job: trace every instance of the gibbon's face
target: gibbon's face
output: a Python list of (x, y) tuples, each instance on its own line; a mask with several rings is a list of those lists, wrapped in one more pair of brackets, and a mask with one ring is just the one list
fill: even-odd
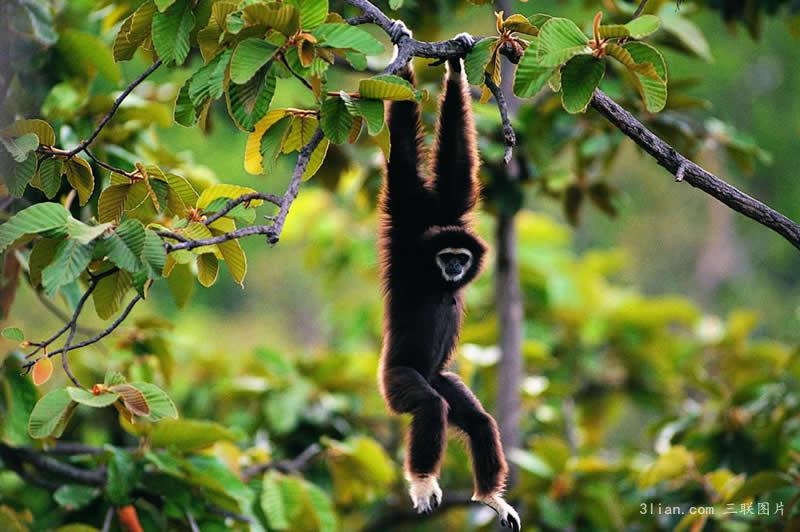
[(444, 280), (451, 282), (458, 282), (462, 280), (471, 269), (473, 262), (473, 255), (467, 248), (448, 248), (443, 249), (436, 254), (436, 263), (440, 270)]

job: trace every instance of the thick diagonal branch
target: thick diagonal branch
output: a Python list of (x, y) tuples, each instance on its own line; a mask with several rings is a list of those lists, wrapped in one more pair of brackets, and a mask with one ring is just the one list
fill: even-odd
[(623, 133), (634, 141), (658, 163), (676, 177), (678, 181), (684, 181), (717, 199), (732, 209), (777, 232), (800, 250), (800, 225), (768, 206), (734, 187), (688, 159), (648, 129), (629, 112), (620, 106), (600, 90), (596, 90), (590, 105)]

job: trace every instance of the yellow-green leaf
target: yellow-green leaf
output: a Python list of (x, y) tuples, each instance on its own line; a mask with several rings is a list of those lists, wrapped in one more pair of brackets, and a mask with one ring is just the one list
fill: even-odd
[(37, 135), (40, 145), (52, 146), (56, 143), (56, 139), (54, 131), (51, 125), (46, 121), (38, 119), (25, 119), (17, 121), (0, 131), (0, 136), (17, 137), (22, 136), (26, 134), (33, 133)]
[[(215, 184), (203, 190), (196, 202), (196, 208), (204, 209), (217, 199), (221, 198), (232, 199), (238, 198), (244, 195), (256, 192), (256, 190), (249, 187), (229, 184)], [(247, 203), (252, 207), (257, 207), (263, 204), (263, 200), (258, 199), (254, 199)]]
[(92, 294), (94, 304), (97, 315), (104, 320), (108, 319), (117, 313), (121, 307), (125, 297), (132, 285), (132, 279), (130, 273), (124, 270), (118, 270), (118, 271), (98, 281), (95, 289)]
[(270, 111), (260, 120), (254, 125), (254, 131), (248, 135), (245, 152), (245, 169), (248, 173), (257, 175), (263, 172), (262, 164), (261, 140), (266, 131), (285, 116), (289, 113), (287, 109), (276, 109)]
[(218, 276), (219, 264), (218, 260), (215, 255), (208, 253), (202, 254), (197, 257), (198, 280), (203, 286), (207, 288), (213, 285), (216, 281)]
[(327, 153), (330, 143), (329, 139), (323, 138), (311, 154), (308, 164), (303, 174), (303, 179), (307, 180), (315, 175), (323, 163)]

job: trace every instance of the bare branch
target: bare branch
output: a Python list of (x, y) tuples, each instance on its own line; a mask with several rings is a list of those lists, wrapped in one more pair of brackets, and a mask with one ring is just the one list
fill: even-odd
[(26, 447), (12, 447), (0, 442), (0, 456), (5, 464), (15, 464), (28, 463), (41, 472), (59, 476), (77, 483), (93, 486), (103, 486), (106, 481), (106, 474), (104, 469), (92, 470), (81, 469), (52, 458), (45, 456), (34, 450)]
[(504, 160), (506, 164), (509, 164), (513, 155), (513, 149), (516, 145), (516, 136), (509, 115), (507, 102), (504, 94), (500, 88), (494, 82), (488, 74), (485, 77), (485, 83), (494, 96), (500, 113), (505, 147)]
[(637, 8), (633, 14), (631, 20), (638, 18), (643, 12), (648, 0), (641, 0)]
[(678, 181), (682, 180), (714, 197), (732, 209), (775, 231), (800, 250), (800, 225), (761, 202), (737, 189), (688, 159), (648, 129), (629, 112), (620, 106), (600, 90), (596, 90), (590, 105), (616, 127), (640, 146), (663, 167), (675, 176)]
[(276, 195), (267, 193), (254, 192), (229, 200), (222, 208), (206, 218), (204, 222), (205, 225), (209, 225), (226, 215), (238, 205), (255, 200), (263, 200), (280, 207), (281, 206), (282, 198)]
[(242, 479), (246, 482), (263, 473), (270, 470), (275, 470), (286, 474), (293, 473), (298, 473), (304, 470), (312, 460), (322, 452), (323, 448), (317, 443), (313, 443), (293, 459), (289, 460), (280, 460), (256, 465), (249, 467), (242, 471), (241, 475)]
[[(88, 346), (98, 342), (116, 330), (119, 326), (128, 316), (138, 302), (142, 300), (142, 296), (137, 294), (128, 304), (121, 314), (107, 327), (96, 335), (90, 338), (72, 345), (66, 345), (61, 348), (48, 353), (47, 357), (51, 357)], [(25, 363), (22, 367), (28, 372), (35, 362), (35, 359)]]
[(108, 113), (103, 117), (89, 137), (81, 142), (74, 148), (67, 153), (67, 157), (71, 158), (89, 146), (95, 139), (110, 120), (128, 95), (141, 83), (157, 69), (162, 65), (162, 60), (159, 59), (129, 84), (114, 101)]

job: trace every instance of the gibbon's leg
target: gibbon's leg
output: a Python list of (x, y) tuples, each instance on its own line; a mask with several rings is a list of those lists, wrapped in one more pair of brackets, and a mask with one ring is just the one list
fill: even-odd
[(485, 410), (479, 401), (458, 376), (449, 372), (442, 372), (431, 381), (431, 385), (443, 397), (450, 407), (448, 419), (454, 425), (467, 434), (472, 457), (475, 486), (474, 500), (488, 505), (498, 513), (502, 525), (518, 532), (521, 528), (519, 515), (502, 497), (507, 472), (507, 468), (496, 422)]
[(435, 187), (439, 200), (438, 224), (446, 225), (457, 225), (463, 216), (475, 206), (479, 188), (476, 175), (478, 166), (475, 129), (472, 116), (471, 99), (467, 92), (468, 87), (460, 59), (450, 59), (447, 64), (447, 72), (443, 95), (440, 100), (440, 108), (432, 160), (432, 170), (436, 178)]
[(395, 367), (384, 371), (383, 378), (383, 391), (387, 402), (394, 411), (413, 415), (407, 439), (407, 453), (405, 467), (406, 477), (410, 485), (409, 493), (415, 509), (422, 513), (429, 512), (441, 504), (442, 493), (437, 480), (441, 459), (445, 448), (448, 405), (445, 401), (416, 370), (406, 367)]

